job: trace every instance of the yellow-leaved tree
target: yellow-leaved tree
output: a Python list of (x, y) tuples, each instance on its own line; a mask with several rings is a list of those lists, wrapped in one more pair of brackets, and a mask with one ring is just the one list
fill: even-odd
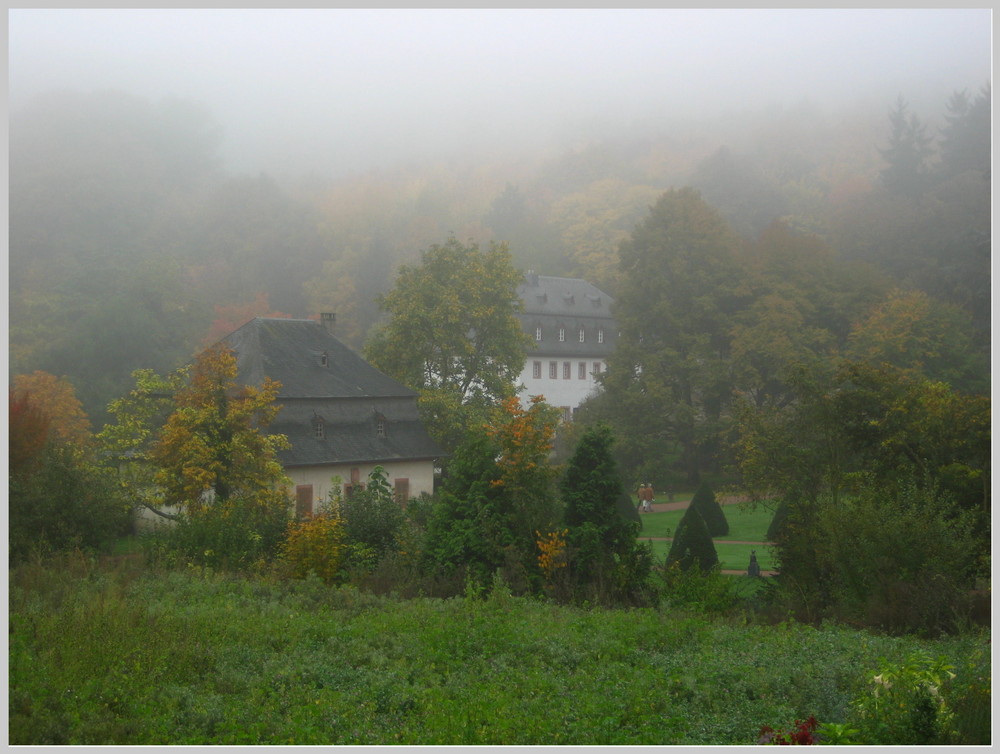
[[(203, 351), (191, 366), (161, 379), (147, 370), (136, 372), (137, 388), (109, 408), (118, 420), (100, 433), (106, 447), (121, 459), (121, 480), (134, 501), (178, 523), (171, 532), (170, 541), (183, 556), (214, 565), (244, 566), (275, 555), (284, 535), (289, 515), (288, 480), (276, 453), (289, 445), (286, 436), (265, 431), (281, 407), (274, 402), (281, 384), (266, 378), (261, 386), (238, 384), (236, 357), (228, 347), (218, 344)], [(175, 506), (178, 512), (173, 514), (159, 510), (164, 506)]]
[(226, 508), (236, 503), (266, 503), (280, 494), (282, 504), (288, 505), (281, 486), (287, 480), (277, 456), (277, 450), (289, 447), (285, 435), (265, 433), (265, 428), (272, 422), (280, 407), (274, 402), (281, 384), (266, 377), (261, 387), (238, 385), (236, 358), (231, 349), (217, 345), (202, 351), (192, 366), (189, 383), (174, 394), (175, 410), (168, 418), (152, 451), (152, 459), (157, 467), (156, 481), (163, 491), (164, 502), (182, 507), (189, 513), (198, 513), (210, 505)]

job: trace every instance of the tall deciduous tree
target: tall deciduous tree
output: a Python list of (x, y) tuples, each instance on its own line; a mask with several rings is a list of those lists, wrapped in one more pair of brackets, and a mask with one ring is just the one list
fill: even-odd
[(473, 242), (466, 246), (453, 238), (443, 245), (435, 245), (423, 254), (420, 265), (405, 265), (399, 270), (394, 288), (378, 300), (381, 308), (390, 315), (388, 321), (370, 338), (365, 348), (366, 358), (376, 367), (421, 393), (421, 405), (431, 433), (445, 446), (453, 449), (470, 426), (477, 426), (486, 418), (485, 411), (516, 393), (516, 382), (525, 361), (528, 343), (516, 315), (521, 306), (516, 290), (522, 276), (514, 267), (506, 244), (492, 244), (485, 251)]
[(667, 191), (620, 249), (621, 283), (615, 313), (621, 333), (615, 353), (611, 356), (604, 388), (613, 401), (631, 414), (618, 432), (628, 455), (669, 457), (673, 443), (680, 449), (680, 466), (690, 482), (698, 480), (700, 471), (715, 460), (713, 456), (732, 386), (730, 372), (731, 320), (739, 305), (737, 286), (740, 278), (735, 251), (739, 242), (723, 219), (691, 188)]

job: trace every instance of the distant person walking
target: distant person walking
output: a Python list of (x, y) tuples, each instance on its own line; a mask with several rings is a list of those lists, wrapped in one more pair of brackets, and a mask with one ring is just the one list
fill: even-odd
[(638, 495), (640, 507), (640, 512), (651, 512), (651, 506), (653, 499), (653, 490), (651, 484), (644, 483), (639, 486)]

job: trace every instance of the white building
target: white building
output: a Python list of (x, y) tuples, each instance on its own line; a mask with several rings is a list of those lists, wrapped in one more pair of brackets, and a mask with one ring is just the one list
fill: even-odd
[(524, 311), (519, 316), (524, 330), (532, 339), (533, 343), (520, 379), (523, 388), (519, 395), (524, 404), (531, 396), (542, 395), (548, 404), (561, 408), (565, 419), (570, 419), (574, 410), (598, 388), (595, 376), (607, 370), (607, 358), (614, 349), (618, 331), (610, 312), (613, 298), (583, 279), (543, 276), (529, 272), (517, 291), (524, 304)]

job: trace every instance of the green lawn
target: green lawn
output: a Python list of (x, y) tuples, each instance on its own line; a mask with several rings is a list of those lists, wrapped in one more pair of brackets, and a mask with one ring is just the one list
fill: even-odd
[[(766, 533), (774, 512), (759, 506), (754, 512), (743, 509), (743, 505), (725, 505), (723, 509), (730, 528), (729, 534), (715, 539), (717, 542), (727, 540), (761, 542), (766, 540)], [(683, 514), (683, 510), (640, 514), (643, 527), (639, 537), (672, 537)]]
[[(773, 567), (773, 554), (770, 547), (763, 545), (735, 544), (731, 542), (764, 542), (773, 512), (760, 506), (752, 512), (739, 505), (727, 505), (722, 507), (730, 527), (729, 534), (714, 539), (722, 570), (746, 570), (749, 563), (751, 551), (756, 551), (757, 559), (763, 571)], [(683, 510), (641, 514), (643, 527), (639, 535), (640, 539), (672, 537), (683, 514)], [(669, 551), (670, 541), (652, 541), (653, 550), (658, 560), (664, 559)]]
[[(717, 538), (714, 542), (722, 570), (736, 570), (745, 571), (749, 563), (751, 551), (756, 552), (758, 562), (762, 570), (770, 570), (774, 562), (772, 548), (768, 546), (739, 544), (731, 544)], [(663, 540), (656, 540), (651, 543), (656, 560), (661, 562), (665, 559), (669, 551), (671, 542)]]

